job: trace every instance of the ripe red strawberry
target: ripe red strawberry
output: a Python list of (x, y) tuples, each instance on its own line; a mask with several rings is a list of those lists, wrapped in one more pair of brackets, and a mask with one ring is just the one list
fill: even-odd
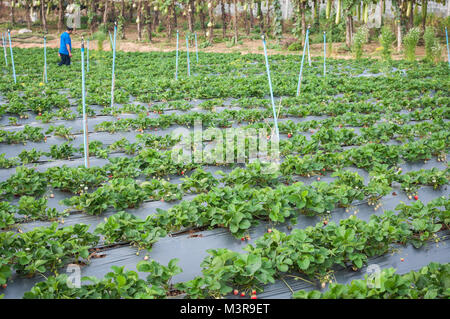
[(181, 171), (181, 175), (184, 175), (184, 171)]
[(256, 295), (256, 290), (252, 290), (252, 294), (255, 295)]
[(257, 299), (257, 296), (256, 295), (252, 295), (251, 298), (252, 299)]
[(243, 297), (245, 296), (245, 293), (243, 292), (241, 292), (240, 296)]
[(327, 225), (328, 223), (327, 219), (326, 221), (325, 219), (323, 222), (324, 225)]
[(238, 295), (239, 292), (236, 288), (233, 292), (234, 295)]
[(3, 284), (2, 287), (4, 289), (8, 288), (7, 287), (7, 284)]
[(245, 237), (243, 237), (242, 236), (241, 241), (245, 241)]
[(415, 195), (414, 198), (416, 200), (420, 199), (419, 198), (418, 195)]
[(40, 112), (39, 111), (38, 116), (42, 116), (42, 113)]
[(292, 136), (292, 134), (290, 132), (287, 136), (289, 137), (287, 138), (291, 138)]
[(326, 171), (325, 167), (324, 169), (323, 167), (322, 171)]

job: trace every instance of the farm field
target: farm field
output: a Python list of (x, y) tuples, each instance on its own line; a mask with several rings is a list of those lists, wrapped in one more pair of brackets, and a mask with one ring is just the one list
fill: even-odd
[[(176, 80), (176, 52), (116, 52), (114, 103), (111, 107), (111, 52), (91, 51), (89, 69), (86, 73), (86, 99), (89, 134), (89, 169), (84, 163), (82, 92), (80, 50), (75, 48), (71, 67), (58, 67), (57, 49), (47, 49), (48, 84), (43, 75), (43, 50), (13, 48), (17, 83), (13, 81), (11, 66), (1, 59), (0, 98), (0, 294), (5, 298), (252, 298), (424, 298), (449, 298), (450, 258), (450, 216), (448, 155), (450, 144), (450, 69), (447, 61), (438, 63), (394, 61), (387, 63), (372, 59), (348, 60), (327, 59), (324, 77), (322, 57), (313, 57), (310, 65), (305, 61), (300, 96), (296, 96), (301, 56), (271, 55), (269, 60), (280, 138), (277, 144), (264, 55), (205, 53), (190, 52), (190, 77), (185, 52), (181, 52)], [(385, 290), (373, 288), (363, 278), (375, 270), (381, 272), (381, 281), (390, 283)], [(184, 161), (178, 161), (179, 144), (187, 139), (178, 133), (187, 132), (192, 151)], [(66, 284), (79, 269), (83, 278), (81, 289)], [(256, 144), (259, 161), (251, 151), (252, 137), (241, 134), (258, 132)], [(232, 161), (221, 152), (223, 144)], [(204, 134), (196, 144), (197, 133)]]

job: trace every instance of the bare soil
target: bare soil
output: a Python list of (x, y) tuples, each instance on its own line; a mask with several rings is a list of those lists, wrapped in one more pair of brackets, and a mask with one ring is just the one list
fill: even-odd
[[(126, 40), (117, 39), (117, 46), (118, 50), (128, 52), (147, 52), (158, 51), (166, 52), (176, 50), (176, 40), (172, 38), (169, 42), (165, 36), (155, 37), (151, 44), (147, 39), (138, 43), (136, 30), (133, 26), (126, 29)], [(229, 53), (256, 54), (263, 54), (263, 46), (261, 40), (255, 40), (244, 38), (241, 43), (231, 47), (228, 47), (226, 42), (217, 43), (205, 48), (198, 48), (199, 52)], [(40, 31), (18, 35), (18, 30), (14, 30), (10, 33), (13, 37), (18, 36), (18, 38), (13, 39), (13, 46), (23, 48), (42, 47), (42, 36), (36, 33)], [(349, 59), (354, 58), (350, 51), (343, 50), (344, 43), (337, 42), (332, 45), (332, 53), (327, 46), (327, 56), (340, 59)], [(364, 57), (380, 58), (380, 44), (373, 42), (368, 44), (364, 45)], [(47, 41), (48, 47), (55, 48), (59, 48), (59, 35), (56, 30), (51, 30), (48, 35), (52, 39)], [(81, 35), (88, 36), (87, 32), (75, 31), (72, 35), (72, 44), (74, 48), (80, 48), (81, 44)], [(323, 56), (323, 44), (319, 43), (310, 45), (310, 50), (311, 56)], [(290, 54), (297, 55), (302, 52), (296, 51), (289, 51), (285, 49), (268, 49), (268, 54), (282, 54), (286, 55)], [(423, 46), (418, 46), (416, 50), (417, 59), (422, 59), (425, 55), (425, 50)], [(111, 50), (109, 35), (103, 43), (103, 50), (107, 51)], [(398, 60), (403, 58), (403, 52), (397, 53), (394, 48), (392, 58)], [(90, 40), (90, 49), (98, 49), (98, 40)], [(180, 41), (180, 50), (185, 50), (184, 41)], [(445, 61), (447, 55), (446, 50), (443, 50), (443, 58)], [(216, 33), (221, 36), (221, 30), (215, 30)], [(285, 34), (287, 38), (292, 37), (288, 34)]]

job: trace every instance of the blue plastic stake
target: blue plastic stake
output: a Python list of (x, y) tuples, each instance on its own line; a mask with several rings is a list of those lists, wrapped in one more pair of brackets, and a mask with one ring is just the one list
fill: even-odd
[(87, 116), (86, 112), (85, 93), (86, 93), (85, 88), (85, 81), (84, 60), (84, 38), (82, 38), (81, 47), (81, 57), (82, 79), (82, 98), (83, 116), (84, 126), (83, 124), (84, 140), (84, 147), (85, 163), (85, 167), (88, 168), (89, 166), (89, 154), (88, 133)]
[(6, 40), (3, 33), (2, 34), (2, 42), (4, 53), (5, 63), (7, 67), (8, 65), (7, 57), (6, 46)]
[(44, 36), (44, 75), (45, 83), (48, 83), (47, 76), (47, 67), (46, 50), (46, 36)]
[(189, 45), (188, 36), (186, 36), (186, 40), (187, 56), (188, 72), (188, 76), (190, 76), (190, 65), (189, 50)]
[(448, 36), (447, 27), (445, 28), (446, 36), (447, 51), (448, 53), (448, 62), (450, 68), (450, 52), (449, 47)]
[(112, 78), (111, 95), (111, 107), (113, 107), (114, 101), (114, 96), (115, 78), (115, 65), (116, 47), (116, 43), (117, 27), (117, 23), (115, 23), (114, 32), (113, 52), (112, 74)]
[(15, 67), (13, 53), (11, 41), (10, 30), (8, 30), (9, 43), (10, 47), (11, 58), (13, 73), (14, 83), (17, 83), (16, 78)]
[(264, 49), (265, 59), (266, 67), (268, 78), (269, 86), (270, 90), (271, 102), (273, 110), (274, 122), (276, 131), (275, 131), (277, 138), (278, 142), (279, 140), (279, 133), (277, 121), (277, 117), (275, 104), (273, 94), (272, 84), (271, 80), (270, 71), (268, 60), (266, 45), (266, 43), (264, 35), (262, 37)]
[(197, 33), (195, 33), (195, 38), (196, 52), (196, 56), (197, 64), (199, 60), (198, 56), (198, 52), (197, 37)]
[(324, 77), (326, 77), (326, 33), (325, 30), (323, 34), (324, 42), (324, 68), (323, 66), (324, 72), (323, 70), (324, 74)]
[(89, 72), (89, 39), (87, 39), (87, 72)]
[(308, 44), (308, 41), (309, 29), (307, 29), (305, 43), (303, 50), (301, 65), (301, 66), (298, 83), (297, 90), (297, 94), (295, 95), (299, 96), (300, 92), (301, 84), (302, 80), (302, 76), (304, 61), (306, 48)]
[(177, 29), (177, 35), (176, 52), (176, 67), (175, 78), (177, 81), (178, 77), (178, 66), (179, 50), (179, 33)]

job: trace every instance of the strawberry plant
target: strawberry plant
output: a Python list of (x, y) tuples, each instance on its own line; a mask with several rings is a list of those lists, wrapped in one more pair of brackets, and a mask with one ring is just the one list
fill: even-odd
[(437, 299), (445, 299), (449, 297), (448, 289), (450, 285), (448, 281), (448, 277), (450, 273), (450, 268), (449, 264), (430, 263), (429, 265), (422, 268), (418, 272), (413, 271), (403, 275), (396, 274), (394, 268), (383, 269), (377, 277), (377, 285), (374, 284), (373, 279), (366, 275), (364, 280), (353, 280), (350, 284), (346, 285), (332, 283), (326, 292), (321, 292), (317, 290), (307, 291), (301, 290), (294, 293), (293, 297), (299, 299)]
[(209, 191), (210, 189), (218, 184), (218, 181), (214, 178), (212, 174), (201, 169), (196, 169), (190, 176), (182, 179), (183, 183), (181, 187), (183, 191), (192, 191), (196, 193), (205, 192)]
[(91, 188), (99, 186), (107, 180), (106, 174), (105, 170), (99, 167), (93, 167), (89, 168), (81, 167), (68, 167), (64, 165), (49, 168), (45, 173), (48, 180), (51, 186), (60, 190), (73, 193), (81, 193), (86, 187)]
[(34, 197), (26, 196), (22, 196), (18, 202), (17, 213), (24, 216), (25, 219), (53, 220), (59, 218), (57, 217), (68, 215), (62, 212), (58, 212), (55, 208), (47, 208), (47, 199), (43, 197), (39, 199), (35, 199)]
[(44, 193), (47, 187), (47, 182), (44, 173), (39, 172), (32, 168), (27, 168), (23, 166), (16, 167), (16, 173), (12, 175), (9, 179), (4, 182), (0, 183), (1, 196), (6, 197), (13, 196), (11, 195), (20, 196), (24, 195), (33, 196), (40, 195)]
[(132, 215), (122, 211), (115, 214), (106, 219), (105, 222), (98, 225), (95, 230), (95, 234), (102, 234), (105, 238), (106, 243), (115, 244), (113, 243), (129, 242), (133, 245), (137, 246), (140, 249), (145, 249), (150, 250), (152, 245), (160, 238), (166, 236), (166, 232), (161, 227), (153, 227), (150, 217), (146, 220), (140, 220)]

